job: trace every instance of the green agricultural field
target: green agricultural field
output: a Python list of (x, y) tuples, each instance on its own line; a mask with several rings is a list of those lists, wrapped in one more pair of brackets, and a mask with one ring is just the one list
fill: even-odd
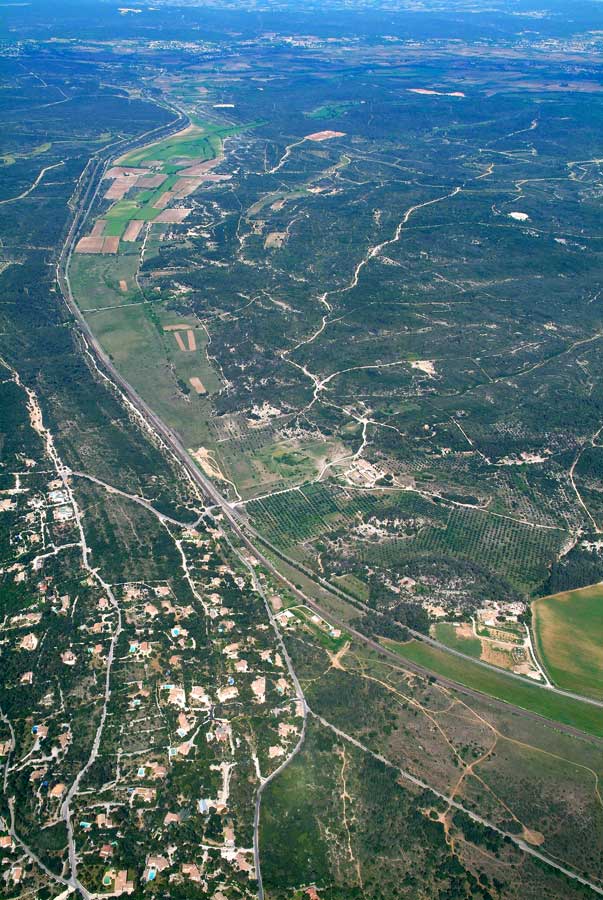
[(533, 602), (533, 626), (537, 651), (543, 664), (554, 683), (563, 688), (597, 698), (603, 698), (603, 585), (597, 584), (592, 586), (539, 599)]
[[(132, 151), (124, 156), (117, 162), (121, 165), (139, 165), (149, 161), (157, 161), (163, 163), (163, 170), (167, 172), (174, 172), (188, 164), (186, 160), (196, 159), (201, 160), (210, 160), (219, 155), (222, 149), (222, 139), (237, 133), (245, 128), (252, 127), (259, 123), (251, 123), (247, 125), (229, 127), (214, 125), (200, 121), (193, 120), (193, 124), (177, 134), (160, 141), (137, 150)], [(184, 160), (178, 164), (173, 161)]]
[(158, 169), (169, 176), (160, 187), (154, 190), (141, 191), (132, 199), (117, 200), (104, 215), (106, 222), (104, 232), (106, 236), (121, 237), (129, 222), (134, 219), (152, 222), (162, 211), (154, 205), (164, 192), (171, 190), (178, 179), (178, 171), (190, 164), (191, 160), (209, 160), (218, 156), (222, 148), (222, 137), (234, 132), (239, 129), (216, 129), (214, 125), (209, 128), (194, 124), (179, 134), (131, 152), (117, 161), (124, 165), (139, 165), (149, 161), (156, 161), (160, 163)]
[(149, 222), (154, 220), (162, 210), (154, 205), (164, 192), (171, 190), (178, 179), (177, 175), (171, 174), (158, 189), (146, 190), (137, 193), (133, 199), (123, 199), (115, 202), (105, 214), (106, 222), (104, 232), (105, 236), (121, 236), (130, 220), (134, 219)]
[(603, 736), (603, 716), (600, 708), (590, 704), (565, 698), (545, 689), (493, 671), (416, 640), (401, 644), (384, 639), (387, 646), (403, 658), (422, 666), (440, 675), (480, 692), (552, 720), (560, 722), (598, 736)]
[(481, 641), (475, 637), (465, 637), (459, 634), (458, 630), (452, 623), (446, 622), (436, 623), (433, 629), (433, 637), (448, 647), (478, 659), (481, 657)]
[[(189, 378), (195, 377), (200, 380), (209, 396), (219, 391), (222, 386), (221, 379), (208, 360), (206, 351), (208, 340), (206, 332), (200, 327), (197, 320), (193, 317), (185, 317), (171, 311), (164, 306), (152, 305), (154, 321), (162, 337), (165, 354), (170, 361), (178, 378), (188, 384)], [(193, 332), (196, 348), (194, 352), (182, 352), (177, 343), (173, 332), (163, 330), (175, 324), (182, 325), (190, 325)], [(184, 332), (184, 344), (188, 347), (188, 338)]]
[(482, 622), (478, 620), (476, 623), (476, 631), (479, 636), (492, 638), (520, 644), (522, 644), (525, 638), (525, 628), (520, 623), (508, 622), (508, 621), (497, 623), (496, 627), (487, 626)]
[[(121, 237), (130, 220), (135, 219), (149, 222), (154, 220), (159, 214), (161, 210), (153, 206), (151, 202), (141, 206), (134, 200), (122, 200), (117, 202), (105, 213), (106, 223), (103, 235)], [(154, 198), (150, 199), (154, 202)]]
[(120, 165), (139, 165), (146, 162), (155, 160), (168, 164), (175, 157), (202, 159), (212, 159), (220, 149), (220, 141), (212, 135), (208, 135), (207, 131), (197, 125), (193, 125), (177, 134), (158, 142), (130, 152), (118, 161)]

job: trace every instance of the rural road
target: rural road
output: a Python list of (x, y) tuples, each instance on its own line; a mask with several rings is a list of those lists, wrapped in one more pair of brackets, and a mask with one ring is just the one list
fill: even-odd
[[(603, 701), (559, 688), (550, 682), (542, 683), (530, 680), (524, 676), (511, 672), (503, 670), (483, 660), (468, 656), (461, 651), (454, 649), (431, 637), (409, 627), (408, 630), (413, 637), (447, 653), (500, 675), (517, 680), (523, 684), (533, 686), (539, 689), (551, 692), (567, 698), (592, 705), (603, 709)], [(358, 599), (347, 594), (331, 583), (309, 569), (299, 562), (288, 557), (254, 529), (246, 523), (247, 529), (257, 541), (269, 548), (271, 552), (279, 557), (290, 566), (321, 586), (325, 591), (347, 603), (355, 606), (363, 612), (376, 612)], [(530, 649), (534, 652), (530, 633)]]

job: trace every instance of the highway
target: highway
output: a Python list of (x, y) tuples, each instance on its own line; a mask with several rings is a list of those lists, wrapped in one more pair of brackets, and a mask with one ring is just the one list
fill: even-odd
[[(313, 608), (333, 624), (346, 630), (362, 643), (372, 648), (398, 667), (435, 680), (442, 685), (506, 710), (515, 709), (521, 714), (569, 734), (584, 737), (583, 732), (571, 726), (553, 722), (535, 713), (496, 699), (439, 675), (419, 665), (401, 659), (398, 655), (339, 620), (290, 582), (260, 549), (262, 544), (328, 591), (348, 603), (355, 602), (323, 579), (287, 557), (255, 531), (194, 463), (175, 431), (160, 418), (115, 367), (90, 328), (74, 298), (69, 278), (69, 266), (75, 245), (91, 214), (105, 173), (114, 160), (117, 147), (120, 155), (177, 132), (189, 124), (188, 116), (179, 110), (171, 110), (176, 114), (174, 120), (131, 141), (122, 141), (104, 148), (108, 153), (104, 158), (97, 154), (88, 163), (80, 180), (80, 198), (76, 204), (73, 220), (56, 265), (56, 276), (63, 297), (76, 322), (81, 334), (100, 365), (127, 400), (139, 413), (153, 432), (158, 435), (192, 480), (202, 492), (222, 513), (239, 539), (268, 571), (281, 582), (285, 582), (294, 595)], [(603, 707), (602, 702), (533, 682), (536, 688), (553, 691), (569, 698)], [(412, 632), (414, 636), (465, 659), (469, 658), (422, 634)], [(479, 664), (500, 674), (501, 670), (471, 658), (470, 662)], [(514, 677), (525, 683), (525, 679), (508, 672), (508, 677)], [(603, 739), (590, 738), (602, 743)], [(355, 606), (364, 606), (356, 601)]]
[[(104, 175), (115, 156), (177, 132), (189, 124), (189, 118), (179, 110), (172, 110), (175, 114), (173, 121), (132, 141), (123, 141), (109, 146), (89, 160), (78, 183), (73, 219), (56, 264), (56, 276), (62, 295), (83, 340), (102, 370), (125, 399), (140, 415), (147, 426), (161, 441), (206, 498), (219, 509), (235, 535), (257, 560), (278, 582), (286, 584), (291, 593), (331, 623), (348, 632), (361, 644), (369, 648), (395, 668), (433, 679), (444, 687), (478, 700), (507, 713), (512, 712), (552, 729), (603, 745), (603, 738), (588, 736), (576, 728), (549, 720), (529, 710), (522, 709), (457, 683), (406, 660), (339, 619), (302, 591), (283, 574), (261, 548), (265, 547), (332, 595), (349, 603), (355, 602), (330, 584), (287, 557), (258, 534), (194, 463), (176, 432), (163, 421), (116, 368), (88, 325), (74, 298), (69, 277), (69, 267), (75, 246), (94, 210)], [(261, 784), (256, 796), (254, 816), (254, 855), (258, 884), (258, 897), (263, 896), (259, 854), (259, 826), (262, 791), (296, 755), (303, 744), (308, 711), (303, 693), (286, 650), (281, 640), (281, 647), (298, 696), (304, 707), (304, 721), (300, 738), (290, 756)], [(599, 893), (600, 889), (570, 871), (551, 861), (517, 839), (512, 838), (525, 850)], [(88, 893), (76, 880), (72, 859), (72, 879), (58, 879), (68, 887), (75, 887), (84, 897)], [(542, 690), (553, 690), (569, 698), (591, 702), (598, 706), (603, 704), (565, 691), (541, 685)], [(254, 572), (254, 578), (262, 594), (271, 623), (275, 625), (270, 605)], [(455, 652), (424, 635), (414, 635), (448, 652)], [(148, 504), (141, 498), (136, 498), (143, 506)], [(318, 717), (327, 727), (334, 727)], [(356, 743), (349, 735), (342, 736)], [(84, 473), (72, 473), (81, 477)], [(166, 516), (166, 521), (175, 521)]]

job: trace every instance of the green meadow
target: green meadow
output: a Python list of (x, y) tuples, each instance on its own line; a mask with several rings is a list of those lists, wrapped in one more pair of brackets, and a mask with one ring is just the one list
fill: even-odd
[(552, 681), (562, 688), (603, 700), (603, 584), (596, 584), (591, 586), (535, 600), (532, 605), (533, 617), (533, 628), (537, 652)]
[(467, 687), (552, 720), (568, 725), (594, 735), (603, 736), (603, 709), (585, 702), (577, 701), (559, 695), (554, 692), (489, 669), (468, 660), (464, 660), (415, 639), (403, 644), (384, 639), (383, 643), (401, 657), (417, 664)]

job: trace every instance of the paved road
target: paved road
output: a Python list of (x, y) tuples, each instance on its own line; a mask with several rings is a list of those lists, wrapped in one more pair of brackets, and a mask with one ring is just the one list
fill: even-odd
[(249, 570), (255, 587), (262, 597), (271, 624), (274, 630), (281, 654), (285, 660), (289, 674), (293, 682), (296, 692), (296, 699), (302, 704), (303, 718), (302, 728), (297, 742), (289, 756), (268, 776), (260, 783), (256, 796), (254, 815), (254, 833), (253, 838), (254, 862), (258, 887), (258, 900), (264, 900), (264, 893), (261, 866), (259, 841), (261, 805), (263, 792), (270, 782), (276, 778), (292, 761), (302, 748), (305, 739), (308, 715), (308, 708), (304, 693), (275, 619), (271, 604), (252, 566), (239, 554), (241, 560)]
[(482, 660), (470, 657), (460, 651), (451, 648), (435, 639), (415, 631), (412, 629), (409, 630), (413, 636), (433, 646), (457, 657), (493, 671), (499, 675), (502, 674), (506, 677), (515, 679), (525, 685), (533, 686), (542, 690), (551, 692), (570, 699), (586, 703), (603, 709), (603, 701), (598, 700), (561, 689), (552, 684), (548, 684), (537, 682), (512, 672), (505, 671)]
[(121, 490), (107, 483), (96, 477), (80, 471), (72, 470), (66, 470), (66, 474), (70, 476), (86, 479), (101, 487), (111, 494), (120, 496), (143, 507), (153, 514), (162, 522), (167, 522), (181, 528), (187, 528), (194, 529), (199, 525), (204, 516), (204, 512), (200, 512), (195, 520), (188, 523), (172, 517), (159, 511), (148, 501), (144, 498)]
[[(546, 690), (567, 698), (603, 708), (603, 701), (562, 689), (551, 683), (536, 682), (516, 673), (505, 671), (483, 660), (477, 659), (452, 648), (433, 638), (409, 627), (409, 632), (417, 639), (429, 644), (445, 652), (460, 658), (470, 663), (478, 665), (495, 673), (535, 687), (542, 690)], [(367, 613), (375, 611), (356, 598), (352, 597), (299, 562), (288, 557), (247, 524), (247, 530), (252, 533), (255, 540), (269, 548), (272, 553), (313, 581), (319, 583), (328, 593), (337, 597), (347, 603), (355, 606)]]

